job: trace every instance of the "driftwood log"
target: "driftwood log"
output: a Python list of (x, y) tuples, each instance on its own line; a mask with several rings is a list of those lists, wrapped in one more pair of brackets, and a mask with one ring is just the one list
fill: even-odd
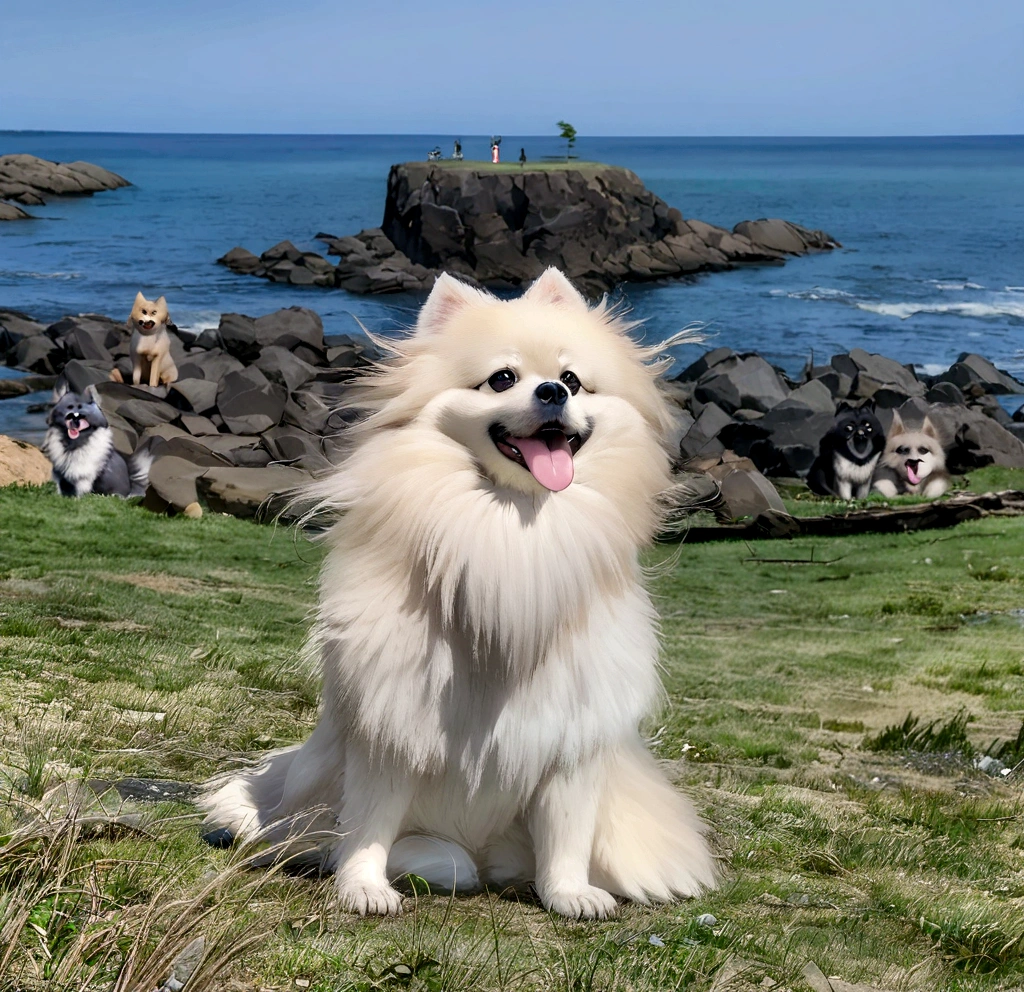
[(796, 517), (777, 511), (767, 511), (748, 523), (717, 526), (699, 526), (681, 530), (678, 534), (666, 535), (664, 540), (692, 543), (727, 540), (749, 540), (802, 537), (830, 537), (869, 533), (900, 533), (919, 530), (948, 528), (964, 521), (994, 515), (1015, 516), (1024, 515), (1024, 490), (1009, 490), (996, 493), (961, 493), (932, 502), (905, 506), (889, 506), (850, 510), (846, 513), (809, 517)]

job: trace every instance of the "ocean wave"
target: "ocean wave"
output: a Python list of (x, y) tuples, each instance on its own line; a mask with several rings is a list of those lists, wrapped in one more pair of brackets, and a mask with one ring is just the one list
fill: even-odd
[(180, 333), (197, 336), (204, 330), (218, 328), (221, 314), (217, 311), (179, 311), (175, 313), (172, 306), (171, 310), (172, 318)]
[(1009, 286), (1004, 286), (1004, 292), (1019, 293), (1024, 292), (1024, 286)]
[(987, 288), (982, 285), (967, 281), (955, 281), (945, 282), (934, 280), (928, 280), (936, 289), (944, 291), (981, 290)]
[(936, 303), (923, 302), (879, 303), (858, 300), (854, 305), (861, 310), (887, 316), (892, 316), (905, 320), (919, 313), (962, 316), (977, 318), (1010, 317), (1024, 320), (1024, 302), (1007, 301), (986, 303), (974, 302)]
[(947, 371), (949, 367), (947, 364), (935, 363), (914, 363), (914, 368), (925, 375), (931, 376), (938, 375)]
[(65, 280), (78, 279), (82, 277), (81, 273), (75, 272), (53, 272), (49, 273), (26, 271), (22, 271), (0, 270), (0, 278), (39, 279), (50, 279)]
[(792, 299), (817, 301), (816, 300), (827, 301), (831, 300), (846, 301), (854, 299), (854, 294), (840, 289), (827, 287), (814, 287), (808, 290), (793, 291), (777, 290), (771, 290), (769, 295), (782, 296)]

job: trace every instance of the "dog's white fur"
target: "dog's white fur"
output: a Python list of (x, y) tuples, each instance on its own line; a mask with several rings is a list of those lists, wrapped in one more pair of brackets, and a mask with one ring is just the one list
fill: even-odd
[[(456, 891), (534, 884), (545, 907), (573, 918), (604, 918), (616, 910), (615, 895), (647, 903), (689, 896), (715, 884), (716, 871), (703, 826), (688, 802), (671, 786), (641, 740), (637, 726), (660, 700), (656, 614), (643, 583), (637, 554), (660, 525), (659, 496), (671, 486), (669, 455), (660, 442), (672, 424), (645, 352), (603, 306), (591, 310), (563, 276), (551, 268), (520, 299), (504, 302), (443, 275), (422, 310), (415, 331), (365, 387), (375, 411), (357, 431), (358, 444), (335, 476), (317, 485), (317, 498), (345, 513), (331, 531), (312, 646), (323, 664), (323, 706), (318, 724), (306, 744), (273, 754), (257, 769), (220, 779), (205, 799), (209, 822), (243, 836), (262, 829), (271, 840), (327, 824), (339, 835), (332, 854), (341, 906), (359, 913), (397, 913), (401, 898), (388, 881), (408, 871)], [(533, 389), (571, 369), (584, 387), (564, 407), (569, 425), (593, 432), (575, 457), (575, 480), (562, 492), (551, 492), (498, 450), (487, 429), (497, 421), (524, 435), (541, 426)], [(517, 372), (517, 386), (499, 394), (486, 381), (503, 367)], [(327, 817), (307, 812), (329, 806)]]

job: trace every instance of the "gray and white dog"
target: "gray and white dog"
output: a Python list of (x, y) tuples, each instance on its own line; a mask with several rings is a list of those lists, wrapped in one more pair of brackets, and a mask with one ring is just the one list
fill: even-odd
[(77, 497), (92, 493), (125, 497), (144, 495), (147, 487), (149, 468), (152, 460), (148, 450), (140, 449), (127, 460), (115, 449), (113, 434), (99, 404), (99, 398), (94, 387), (90, 385), (82, 395), (68, 391), (67, 384), (62, 382), (54, 393), (55, 404), (48, 417), (49, 427), (41, 448), (53, 465), (53, 478), (62, 496)]

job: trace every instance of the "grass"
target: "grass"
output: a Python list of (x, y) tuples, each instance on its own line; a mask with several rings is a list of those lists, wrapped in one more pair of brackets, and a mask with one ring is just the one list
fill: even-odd
[[(993, 517), (937, 532), (660, 548), (651, 553), (655, 595), (663, 617), (666, 706), (646, 730), (673, 775), (715, 828), (726, 876), (718, 892), (659, 910), (627, 905), (613, 922), (580, 924), (553, 919), (536, 905), (487, 895), (455, 900), (419, 891), (400, 920), (360, 921), (332, 908), (330, 881), (248, 870), (248, 851), (219, 851), (201, 844), (198, 818), (187, 801), (123, 802), (105, 784), (136, 776), (198, 783), (215, 771), (307, 736), (315, 720), (318, 685), (300, 654), (321, 551), (300, 534), (208, 513), (199, 521), (161, 518), (112, 498), (60, 499), (51, 490), (0, 489), (0, 953), (0, 989), (153, 990), (196, 936), (205, 938), (204, 956), (186, 991), (207, 989), (425, 990), (708, 990), (725, 968), (737, 973), (728, 988), (754, 989), (767, 977), (794, 990), (809, 959), (827, 974), (892, 990), (989, 990), (1024, 986), (1024, 809), (1015, 780), (983, 775), (954, 752), (1024, 757), (1023, 519)], [(868, 747), (889, 729), (890, 749)]]

